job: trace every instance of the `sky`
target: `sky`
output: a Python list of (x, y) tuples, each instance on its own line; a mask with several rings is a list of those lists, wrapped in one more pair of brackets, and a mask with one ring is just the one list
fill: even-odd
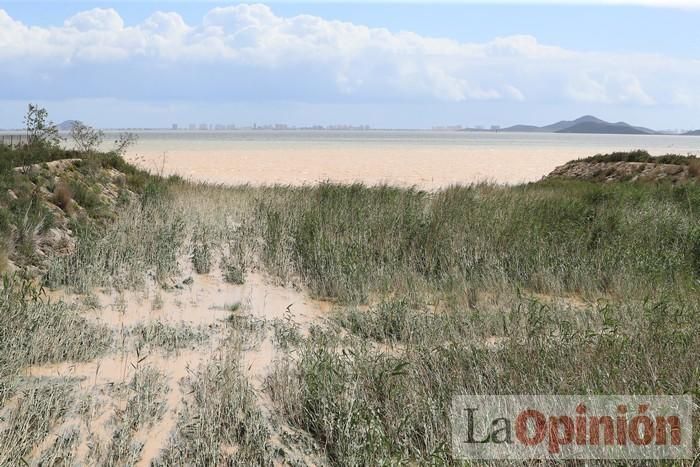
[(700, 0), (545, 1), (477, 2), (464, 1), (428, 2), (276, 2), (251, 4), (222, 1), (0, 1), (0, 128), (19, 128), (28, 102), (45, 105), (54, 121), (77, 119), (98, 127), (167, 127), (201, 122), (239, 125), (286, 123), (293, 125), (366, 124), (376, 128), (427, 128), (444, 125), (480, 125), (545, 124), (590, 113), (610, 121), (623, 121), (660, 129), (700, 129)]

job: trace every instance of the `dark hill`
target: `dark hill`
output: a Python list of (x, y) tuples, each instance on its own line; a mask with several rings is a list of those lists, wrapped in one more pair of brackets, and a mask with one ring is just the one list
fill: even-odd
[(57, 125), (59, 131), (71, 131), (76, 123), (78, 123), (74, 120), (67, 120)]
[(651, 134), (641, 129), (625, 124), (614, 124), (590, 122), (583, 122), (561, 130), (556, 131), (556, 133), (576, 133), (609, 134), (640, 134), (638, 135)]
[(541, 127), (529, 125), (517, 125), (502, 129), (501, 131), (512, 132), (530, 132), (553, 133), (580, 133), (603, 134), (656, 134), (656, 131), (646, 128), (633, 126), (623, 122), (611, 123), (590, 115), (587, 115), (571, 121), (565, 120)]
[(572, 121), (561, 121), (547, 126), (541, 127), (541, 131), (550, 132), (558, 132), (565, 129), (581, 124), (591, 123), (604, 124), (608, 123), (591, 115), (587, 115)]

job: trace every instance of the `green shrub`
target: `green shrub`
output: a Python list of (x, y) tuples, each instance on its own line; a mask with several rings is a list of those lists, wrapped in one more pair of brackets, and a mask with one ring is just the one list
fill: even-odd
[(579, 161), (588, 162), (640, 162), (679, 165), (687, 165), (694, 166), (698, 163), (695, 155), (685, 155), (669, 154), (653, 157), (647, 151), (639, 150), (626, 152), (615, 152), (607, 154), (601, 154), (581, 159)]
[(226, 282), (233, 284), (241, 285), (245, 283), (245, 269), (240, 263), (228, 262), (224, 262), (222, 268), (223, 266), (223, 277)]
[(68, 183), (73, 194), (75, 201), (82, 207), (90, 212), (91, 212), (101, 206), (102, 202), (98, 191), (96, 187), (92, 187), (81, 181), (73, 179)]

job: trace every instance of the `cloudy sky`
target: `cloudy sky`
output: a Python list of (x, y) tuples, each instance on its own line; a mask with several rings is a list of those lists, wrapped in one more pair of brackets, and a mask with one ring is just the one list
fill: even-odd
[(590, 2), (543, 1), (424, 3), (296, 3), (281, 1), (264, 4), (200, 1), (178, 2), (0, 1), (0, 128), (19, 127), (27, 102), (39, 102), (48, 108), (54, 120), (80, 119), (102, 127), (154, 127), (203, 122), (244, 125), (282, 122), (297, 125), (348, 123), (397, 128), (417, 128), (448, 124), (479, 125), (527, 123), (542, 124), (590, 113), (611, 121), (624, 121), (664, 129), (700, 127), (700, 1), (621, 0)]

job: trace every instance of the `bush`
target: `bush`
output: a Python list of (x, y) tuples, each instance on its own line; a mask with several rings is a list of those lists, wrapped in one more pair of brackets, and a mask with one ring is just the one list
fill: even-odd
[(78, 150), (84, 153), (90, 153), (95, 152), (102, 143), (104, 138), (104, 134), (101, 130), (97, 130), (77, 120), (72, 126), (70, 134)]
[(48, 113), (45, 109), (33, 104), (29, 104), (27, 112), (24, 118), (24, 122), (26, 127), (26, 131), (29, 139), (29, 147), (37, 148), (41, 147), (46, 148), (56, 148), (61, 140), (57, 127), (53, 122), (48, 119)]
[(247, 268), (242, 244), (243, 240), (241, 237), (237, 242), (229, 244), (229, 250), (228, 254), (223, 256), (220, 263), (220, 267), (223, 273), (223, 277), (226, 282), (234, 284), (241, 285), (245, 282), (245, 276)]
[(579, 159), (579, 161), (596, 163), (601, 162), (640, 162), (679, 165), (696, 165), (698, 161), (694, 155), (685, 155), (669, 154), (655, 157), (650, 155), (647, 151), (640, 150), (625, 152), (615, 152), (607, 154), (599, 154), (587, 158)]
[(240, 285), (244, 284), (245, 280), (245, 269), (239, 264), (229, 262), (223, 265), (223, 277), (226, 282), (233, 284)]
[(63, 210), (66, 214), (71, 215), (73, 211), (72, 207), (73, 193), (70, 187), (65, 183), (59, 182), (54, 189), (52, 200), (54, 204)]
[(84, 183), (78, 180), (71, 180), (69, 185), (75, 200), (80, 206), (89, 211), (92, 211), (101, 206), (102, 203), (99, 194), (94, 187), (91, 187)]

